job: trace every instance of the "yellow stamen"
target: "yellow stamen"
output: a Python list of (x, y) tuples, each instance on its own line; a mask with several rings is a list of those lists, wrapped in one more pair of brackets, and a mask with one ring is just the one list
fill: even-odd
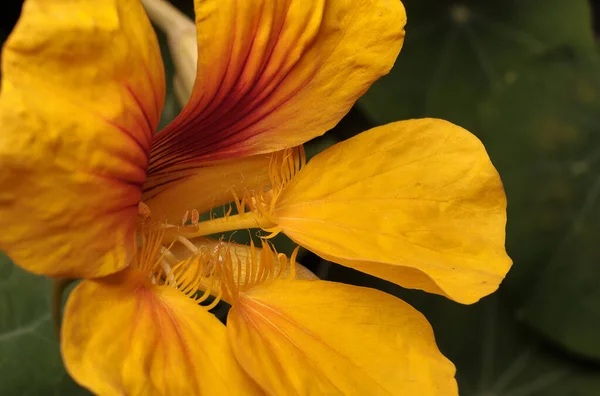
[(306, 161), (305, 152), (303, 146), (299, 146), (297, 147), (291, 148), (274, 153), (271, 158), (270, 167), (269, 171), (273, 195), (271, 202), (271, 211), (273, 208), (274, 204), (281, 193), (303, 166), (305, 165)]
[[(139, 246), (131, 266), (131, 270), (142, 275), (133, 278), (149, 287), (173, 287), (186, 296), (201, 304), (209, 297), (218, 277), (215, 271), (213, 251), (203, 251), (195, 247), (191, 242), (184, 238), (176, 240), (195, 253), (185, 260), (178, 259), (171, 251), (175, 240), (167, 247), (163, 246), (164, 226), (157, 224), (152, 224), (139, 229)], [(203, 308), (212, 309), (221, 300), (218, 292), (217, 298), (210, 304)], [(195, 297), (199, 290), (205, 290), (201, 297)]]
[(297, 247), (289, 260), (284, 254), (278, 254), (274, 247), (268, 242), (263, 240), (259, 259), (256, 248), (252, 241), (249, 247), (250, 253), (242, 259), (240, 256), (228, 249), (223, 256), (224, 260), (219, 262), (220, 268), (223, 297), (229, 302), (233, 304), (238, 301), (239, 295), (257, 286), (270, 281), (284, 278), (293, 279), (295, 275), (296, 256), (299, 249)]
[[(295, 250), (290, 259), (276, 251), (272, 244), (263, 239), (260, 254), (253, 241), (247, 248), (224, 242), (218, 242), (213, 245), (197, 246), (180, 234), (168, 247), (163, 246), (164, 227), (157, 226), (143, 230), (140, 234), (140, 245), (132, 268), (143, 276), (135, 277), (150, 287), (172, 287), (193, 300), (205, 309), (209, 310), (214, 308), (222, 298), (231, 304), (238, 302), (240, 294), (268, 281), (285, 277), (295, 278), (295, 262), (298, 249)], [(179, 259), (171, 250), (176, 242), (180, 244), (192, 254), (184, 260)], [(205, 304), (211, 295), (215, 297), (210, 303)]]
[(271, 238), (279, 233), (276, 220), (273, 213), (277, 200), (286, 187), (305, 164), (305, 153), (302, 146), (286, 149), (272, 154), (269, 169), (270, 187), (261, 191), (248, 191), (240, 197), (232, 191), (233, 198), (238, 214), (231, 216), (232, 206), (229, 207), (223, 217), (215, 218), (205, 221), (199, 222), (199, 213), (192, 209), (192, 225), (184, 225), (187, 221), (189, 214), (187, 210), (180, 227), (170, 227), (165, 232), (165, 239), (171, 241), (176, 240), (179, 236), (190, 239), (215, 234), (245, 229), (260, 228), (272, 233), (265, 238)]
[[(297, 248), (289, 260), (285, 255), (277, 253), (273, 245), (266, 240), (280, 233), (273, 215), (276, 202), (286, 187), (305, 163), (305, 154), (301, 146), (272, 154), (269, 170), (270, 186), (259, 191), (247, 191), (240, 197), (233, 192), (233, 198), (238, 214), (231, 215), (234, 206), (230, 205), (223, 217), (208, 220), (199, 222), (200, 215), (197, 210), (186, 211), (180, 226), (169, 226), (152, 221), (144, 206), (140, 205), (143, 221), (139, 225), (139, 247), (132, 268), (144, 274), (140, 279), (154, 287), (171, 287), (200, 304), (206, 303), (210, 295), (216, 295), (210, 304), (202, 305), (207, 310), (214, 308), (222, 298), (231, 303), (237, 301), (240, 294), (262, 283), (285, 276), (294, 277)], [(210, 247), (198, 247), (188, 239), (232, 231), (259, 228), (272, 233), (263, 238), (260, 258), (253, 241), (248, 248), (248, 252), (236, 253), (234, 245), (220, 242)], [(189, 257), (182, 260), (170, 251), (175, 243), (181, 244), (188, 252)], [(171, 243), (167, 248), (163, 243)]]

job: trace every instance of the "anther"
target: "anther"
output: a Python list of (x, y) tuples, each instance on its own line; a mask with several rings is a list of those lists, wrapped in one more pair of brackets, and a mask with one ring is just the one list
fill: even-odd
[(182, 219), (181, 224), (183, 226), (185, 226), (188, 220), (189, 214), (189, 210), (186, 210), (186, 211)]
[(191, 213), (191, 221), (192, 225), (196, 225), (199, 223), (200, 217), (198, 210), (194, 209), (193, 209)]

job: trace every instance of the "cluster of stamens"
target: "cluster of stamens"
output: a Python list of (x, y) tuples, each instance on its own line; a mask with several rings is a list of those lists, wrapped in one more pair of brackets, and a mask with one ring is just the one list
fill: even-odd
[[(238, 213), (243, 214), (250, 210), (261, 216), (269, 222), (273, 224), (277, 223), (276, 219), (273, 214), (278, 200), (285, 189), (300, 170), (306, 163), (306, 158), (303, 146), (299, 146), (275, 152), (271, 155), (269, 167), (269, 176), (270, 184), (268, 188), (251, 191), (246, 191), (244, 195), (240, 198), (234, 193), (234, 202)], [(281, 231), (275, 227), (271, 228), (265, 228), (270, 234), (262, 238), (268, 239), (274, 237)], [(230, 208), (225, 215), (226, 218), (231, 212)]]
[[(140, 233), (139, 248), (134, 261), (134, 268), (147, 276), (151, 283), (159, 287), (173, 287), (208, 310), (214, 308), (222, 298), (233, 305), (239, 299), (239, 295), (258, 285), (277, 279), (293, 279), (295, 275), (295, 262), (298, 249), (296, 249), (290, 258), (276, 251), (273, 245), (266, 240), (262, 240), (262, 246), (259, 250), (251, 240), (250, 246), (238, 245), (221, 240), (217, 241), (202, 239), (195, 244), (181, 236), (168, 246), (162, 245), (164, 228), (155, 226)], [(210, 295), (215, 298), (210, 300)]]
[(232, 191), (233, 203), (238, 213), (232, 216), (233, 205), (229, 205), (221, 218), (213, 218), (212, 211), (210, 220), (200, 222), (200, 213), (196, 209), (186, 212), (179, 226), (168, 226), (164, 224), (153, 224), (148, 216), (143, 216), (143, 223), (138, 224), (139, 235), (138, 248), (133, 267), (147, 276), (151, 283), (160, 287), (173, 287), (207, 309), (213, 309), (221, 299), (233, 304), (239, 299), (239, 295), (256, 286), (275, 279), (294, 278), (297, 248), (289, 259), (283, 254), (278, 253), (273, 245), (267, 240), (279, 232), (275, 226), (271, 229), (256, 224), (271, 234), (261, 237), (261, 249), (257, 249), (253, 241), (249, 246), (237, 245), (219, 240), (195, 239), (210, 234), (201, 232), (203, 225), (205, 230), (215, 230), (214, 223), (223, 231), (231, 231), (248, 227), (239, 227), (242, 216), (249, 214), (262, 219), (264, 224), (277, 224), (273, 214), (278, 199), (294, 177), (305, 164), (305, 154), (302, 146), (284, 150), (272, 154), (269, 166), (270, 185), (265, 188), (245, 192), (239, 196)]

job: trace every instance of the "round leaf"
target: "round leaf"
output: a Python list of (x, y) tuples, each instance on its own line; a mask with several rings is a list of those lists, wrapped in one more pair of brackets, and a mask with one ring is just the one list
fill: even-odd
[(443, 118), (470, 129), (474, 106), (480, 99), (506, 82), (514, 79), (514, 72), (528, 60), (557, 45), (568, 45), (581, 51), (593, 51), (595, 47), (589, 2), (585, 0), (513, 0), (509, 1), (451, 0), (441, 2), (437, 0), (404, 0), (408, 18), (405, 45), (391, 73), (377, 82), (359, 102), (369, 116), (381, 124), (403, 119), (419, 117), (436, 117)]
[(58, 339), (51, 317), (49, 300), (51, 283), (49, 279), (27, 273), (10, 262), (7, 257), (0, 253), (0, 369), (3, 373), (3, 379), (0, 383), (0, 395), (87, 395), (88, 393), (76, 385), (70, 378), (63, 367), (60, 354)]

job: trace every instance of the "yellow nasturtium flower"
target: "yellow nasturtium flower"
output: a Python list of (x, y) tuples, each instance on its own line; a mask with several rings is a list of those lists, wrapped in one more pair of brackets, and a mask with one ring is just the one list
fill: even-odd
[[(331, 129), (375, 79), (388, 72), (402, 47), (406, 17), (400, 0), (195, 0), (198, 58), (196, 81), (186, 107), (170, 125), (156, 134), (165, 91), (163, 66), (155, 35), (139, 0), (26, 0), (17, 26), (3, 48), (0, 105), (0, 247), (20, 266), (39, 275), (85, 278), (69, 296), (62, 325), (61, 348), (67, 370), (79, 384), (100, 395), (249, 395), (256, 394), (457, 395), (454, 366), (439, 352), (427, 319), (407, 304), (380, 291), (317, 280), (265, 241), (261, 249), (206, 238), (226, 231), (253, 228), (284, 234), (321, 257), (410, 288), (418, 288), (468, 305), (496, 290), (511, 264), (504, 247), (506, 202), (501, 182), (480, 141), (461, 127), (436, 119), (409, 120), (375, 128), (325, 150), (305, 164), (300, 144)], [(234, 201), (240, 212), (201, 222), (197, 215)], [(220, 297), (232, 305), (225, 326), (208, 311)]]

